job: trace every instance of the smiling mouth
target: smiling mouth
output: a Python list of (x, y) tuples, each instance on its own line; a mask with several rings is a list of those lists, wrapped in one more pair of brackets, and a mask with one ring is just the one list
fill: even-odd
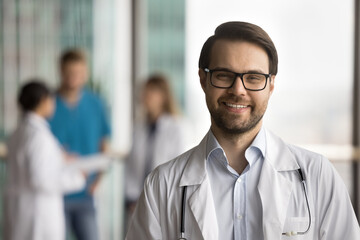
[(239, 109), (246, 108), (249, 106), (245, 105), (237, 104), (227, 103), (225, 102), (224, 104), (229, 107), (232, 108)]

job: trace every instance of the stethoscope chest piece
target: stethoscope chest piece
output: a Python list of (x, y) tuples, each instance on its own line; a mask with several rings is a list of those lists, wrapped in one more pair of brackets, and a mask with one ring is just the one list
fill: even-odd
[(187, 240), (185, 237), (185, 233), (183, 232), (181, 232), (181, 237), (177, 239), (180, 240)]

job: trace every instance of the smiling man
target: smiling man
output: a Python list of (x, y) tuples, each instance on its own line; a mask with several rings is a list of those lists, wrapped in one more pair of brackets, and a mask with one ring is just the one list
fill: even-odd
[(199, 77), (211, 118), (211, 129), (199, 145), (175, 159), (155, 169), (146, 179), (143, 192), (138, 203), (126, 239), (206, 239), (276, 240), (281, 239), (324, 239), (328, 240), (347, 239), (360, 239), (360, 230), (346, 188), (341, 179), (327, 159), (320, 155), (285, 143), (263, 127), (262, 120), (267, 108), (269, 99), (274, 89), (278, 60), (276, 48), (267, 33), (258, 26), (243, 22), (228, 22), (219, 26), (213, 35), (204, 43), (199, 60)]

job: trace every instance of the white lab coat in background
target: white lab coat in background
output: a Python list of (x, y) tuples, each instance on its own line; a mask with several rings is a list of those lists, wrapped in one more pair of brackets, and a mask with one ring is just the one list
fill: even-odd
[[(360, 239), (360, 230), (345, 186), (340, 177), (333, 168), (330, 162), (320, 155), (287, 144), (271, 133), (266, 130), (266, 140), (267, 144), (266, 153), (257, 189), (260, 194), (263, 215), (259, 225), (263, 232), (264, 240), (279, 240), (283, 239), (294, 240), (355, 240)], [(187, 239), (196, 240), (222, 240), (219, 234), (216, 213), (209, 178), (206, 171), (206, 151), (207, 135), (200, 145), (182, 155), (174, 160), (159, 167), (149, 175), (133, 216), (126, 240), (151, 239), (158, 239), (171, 240), (180, 238), (180, 226), (183, 186), (188, 186), (186, 199), (185, 224), (185, 235)], [(301, 168), (305, 178), (312, 219), (310, 231), (304, 235), (290, 236), (283, 236), (281, 232), (296, 231), (306, 231), (309, 222), (304, 194), (297, 169)], [(251, 235), (247, 239), (254, 239)]]
[(52, 134), (46, 121), (41, 117), (33, 113), (29, 113), (24, 118), (10, 139), (8, 146), (7, 169), (7, 178), (5, 194), (5, 239), (10, 240), (65, 240), (65, 227), (63, 203), (63, 193), (81, 189), (85, 184), (84, 176), (77, 170), (73, 168), (67, 168), (63, 159), (63, 154), (57, 141)]
[[(185, 128), (183, 123), (179, 118), (166, 114), (164, 114), (158, 119), (155, 136), (153, 140), (154, 141), (152, 170), (159, 165), (164, 163), (176, 157), (185, 151)], [(126, 187), (125, 193), (127, 200), (136, 201), (140, 195), (143, 188), (145, 176), (144, 176), (146, 164), (146, 157), (148, 141), (148, 127), (145, 123), (134, 125), (133, 143), (131, 151), (126, 160), (126, 176), (125, 180)]]

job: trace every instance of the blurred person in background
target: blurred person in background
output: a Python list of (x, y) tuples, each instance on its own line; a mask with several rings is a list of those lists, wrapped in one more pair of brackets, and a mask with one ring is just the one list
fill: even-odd
[[(74, 155), (87, 156), (106, 151), (108, 143), (108, 138), (110, 134), (110, 128), (104, 105), (98, 96), (88, 90), (84, 87), (88, 79), (88, 65), (85, 53), (78, 49), (69, 49), (63, 53), (60, 59), (60, 69), (61, 79), (60, 86), (56, 95), (56, 110), (53, 117), (49, 121), (52, 131), (67, 152)], [(72, 232), (78, 240), (98, 240), (98, 230), (96, 220), (96, 213), (93, 195), (99, 184), (102, 173), (99, 172), (94, 174), (89, 175), (87, 179), (86, 187), (77, 193), (65, 196), (65, 209), (67, 233), (68, 238)]]
[(184, 151), (184, 128), (178, 116), (178, 109), (176, 104), (168, 81), (165, 76), (158, 74), (154, 74), (148, 78), (144, 85), (142, 93), (142, 102), (144, 113), (143, 120), (135, 124), (134, 128), (132, 149), (126, 161), (126, 191), (126, 200), (128, 212), (131, 214), (143, 188), (143, 184), (146, 177), (151, 171), (159, 165), (164, 163), (177, 156)]
[(48, 88), (42, 83), (38, 81), (31, 81), (23, 86), (18, 97), (18, 101), (22, 111), (21, 121), (16, 130), (11, 137), (8, 145), (7, 168), (7, 176), (5, 196), (5, 239), (8, 240), (65, 240), (65, 220), (63, 208), (63, 195), (65, 191), (73, 191), (81, 189), (85, 184), (85, 177), (80, 171), (65, 165), (65, 156), (58, 142), (51, 132), (46, 118), (49, 118), (53, 114), (54, 108), (54, 100)]

